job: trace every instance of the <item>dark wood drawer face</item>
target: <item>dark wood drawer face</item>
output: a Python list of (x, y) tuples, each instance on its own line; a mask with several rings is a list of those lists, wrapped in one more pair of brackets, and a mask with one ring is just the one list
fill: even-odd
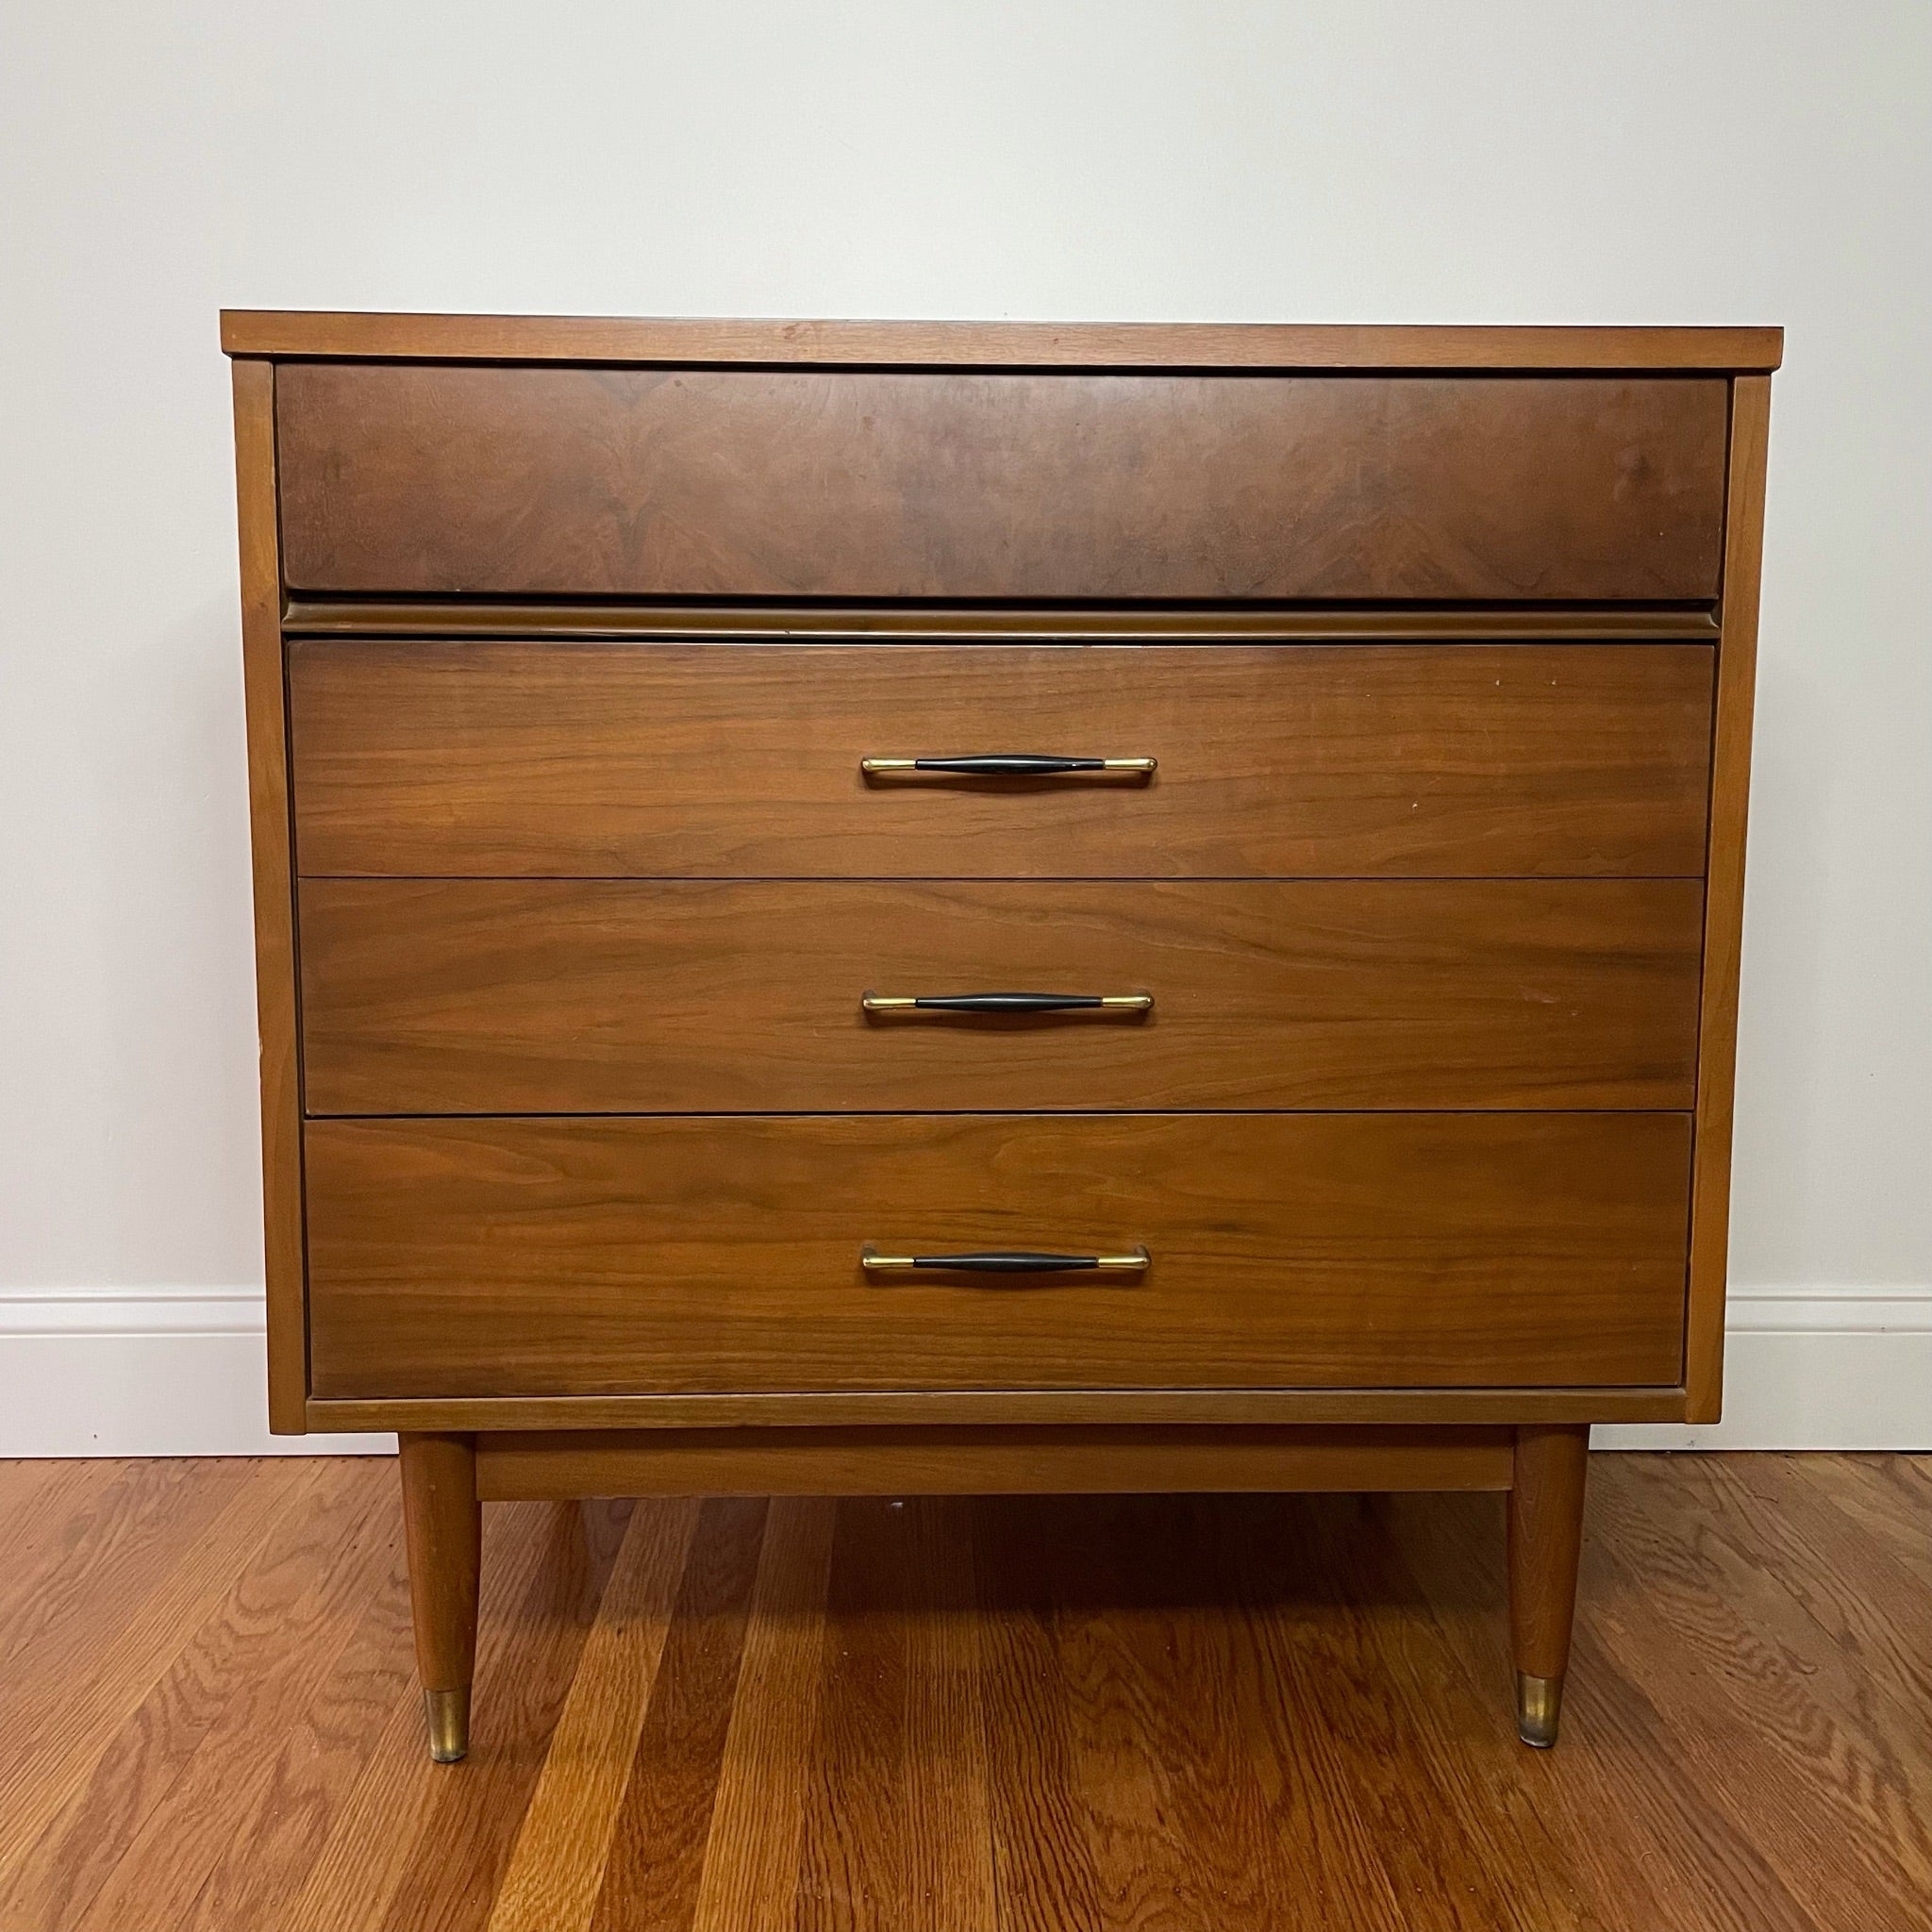
[[(307, 875), (860, 877), (1690, 876), (1703, 870), (1714, 654), (1708, 645), (860, 646), (307, 640), (290, 645), (289, 673), (298, 865)], [(861, 759), (1017, 751), (1158, 760), (1152, 779), (1108, 774), (1046, 778), (865, 777)]]
[[(1687, 1108), (1692, 1104), (1703, 891), (1699, 881), (698, 882), (335, 880), (307, 881), (301, 900), (305, 1090), (309, 1113), (900, 1112), (1015, 1108)], [(1028, 1016), (862, 1010), (862, 994), (951, 994), (1012, 989), (1153, 998), (1152, 1011), (1082, 1010)]]
[[(1682, 1114), (1269, 1114), (316, 1122), (306, 1128), (313, 1386), (324, 1398), (891, 1389), (1671, 1385), (1680, 1374), (1690, 1129)], [(859, 1265), (864, 1244), (905, 1255), (1018, 1248), (1115, 1254), (1144, 1242), (1152, 1260), (1143, 1274), (870, 1275)]]
[(1027, 599), (1708, 600), (1717, 594), (1728, 388), (1720, 377), (1324, 375), (558, 368), (295, 362), (276, 373), (283, 575), (292, 589), (354, 592)]

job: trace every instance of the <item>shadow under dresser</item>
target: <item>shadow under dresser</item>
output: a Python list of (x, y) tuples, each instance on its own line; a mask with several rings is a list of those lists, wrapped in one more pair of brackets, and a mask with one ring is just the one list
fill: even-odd
[(1734, 1025), (1768, 399), (1778, 330), (641, 322), (231, 312), (262, 1061), (272, 1426), (399, 1431), (418, 1654), (439, 1759), (466, 1749), (483, 1499), (658, 1493), (1354, 1489), (1506, 1491), (1519, 1731), (1554, 1742), (1568, 1650), (1591, 1423), (1715, 1420), (1720, 1401)]

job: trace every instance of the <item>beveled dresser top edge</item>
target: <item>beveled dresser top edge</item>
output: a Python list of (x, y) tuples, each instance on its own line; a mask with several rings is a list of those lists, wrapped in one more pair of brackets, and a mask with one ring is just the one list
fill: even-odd
[(1239, 369), (1257, 371), (1473, 371), (1763, 373), (1780, 366), (1784, 331), (1774, 326), (1525, 325), (978, 322), (505, 316), (224, 309), (221, 346), (231, 358), (923, 367)]

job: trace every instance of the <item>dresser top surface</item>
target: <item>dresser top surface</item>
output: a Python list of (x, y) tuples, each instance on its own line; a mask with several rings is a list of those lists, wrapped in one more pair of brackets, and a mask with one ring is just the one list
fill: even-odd
[(979, 322), (502, 316), (230, 309), (222, 313), (222, 347), (229, 356), (263, 358), (946, 367), (1174, 368), (1293, 371), (1646, 371), (1728, 374), (1767, 372), (1780, 365), (1784, 331), (1771, 326), (1643, 326)]

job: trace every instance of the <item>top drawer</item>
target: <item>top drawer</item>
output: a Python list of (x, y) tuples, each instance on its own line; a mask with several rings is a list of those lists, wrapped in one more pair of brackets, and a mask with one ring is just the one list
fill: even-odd
[(1727, 387), (1721, 377), (1122, 375), (790, 369), (601, 368), (296, 362), (276, 373), (283, 569), (289, 588), (320, 592), (881, 598), (1671, 601), (1716, 596), (1722, 544)]

